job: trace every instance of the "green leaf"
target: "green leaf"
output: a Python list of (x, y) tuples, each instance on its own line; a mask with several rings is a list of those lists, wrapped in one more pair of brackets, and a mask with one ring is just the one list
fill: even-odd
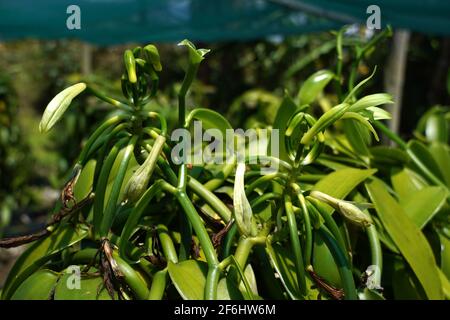
[(439, 168), (441, 173), (443, 174), (445, 182), (448, 187), (450, 187), (450, 172), (449, 168), (450, 160), (450, 150), (448, 145), (443, 143), (438, 142), (434, 142), (429, 146), (429, 150), (433, 157)]
[(288, 251), (281, 246), (277, 244), (270, 244), (268, 243), (266, 247), (266, 251), (276, 272), (277, 272), (282, 283), (287, 292), (292, 299), (299, 299), (301, 296), (299, 289), (297, 285), (297, 275), (293, 256), (290, 255)]
[(359, 123), (348, 119), (344, 119), (343, 124), (344, 130), (346, 137), (352, 148), (356, 153), (362, 156), (369, 156), (370, 154), (368, 147), (371, 141), (369, 131)]
[[(60, 279), (57, 284), (55, 290), (54, 296), (54, 300), (112, 300), (106, 289), (103, 283), (103, 280), (101, 276), (94, 276), (86, 274), (81, 274), (80, 284), (79, 288), (69, 286), (73, 285), (71, 277), (74, 277), (75, 273), (67, 272), (70, 270), (67, 270)], [(96, 269), (92, 269), (88, 272), (93, 273), (97, 271)], [(118, 298), (117, 293), (115, 293), (115, 298)]]
[(441, 113), (435, 113), (430, 115), (426, 121), (425, 132), (426, 137), (428, 141), (432, 142), (436, 142), (447, 143), (448, 141), (448, 132), (449, 130), (447, 122), (443, 114)]
[(366, 184), (367, 191), (375, 206), (377, 213), (385, 228), (419, 280), (426, 294), (429, 299), (442, 299), (442, 294), (441, 285), (437, 269), (432, 250), (425, 237), (420, 230), (408, 217), (401, 206), (391, 197), (382, 183), (377, 180), (373, 180)]
[(190, 63), (194, 64), (198, 64), (203, 60), (205, 55), (211, 50), (207, 49), (196, 49), (195, 45), (191, 42), (186, 39), (177, 44), (180, 46), (187, 46), (189, 50), (189, 55)]
[(396, 261), (394, 264), (394, 268), (392, 276), (392, 283), (394, 298), (398, 300), (426, 300), (426, 295), (421, 285), (417, 278), (407, 265), (404, 264), (403, 261)]
[(428, 149), (424, 144), (416, 140), (410, 140), (407, 144), (407, 152), (410, 156), (412, 158), (424, 165), (430, 172), (440, 180), (444, 181), (442, 173), (437, 163)]
[(76, 201), (80, 201), (89, 195), (90, 191), (91, 191), (95, 172), (96, 160), (90, 159), (83, 168), (77, 181), (74, 187), (74, 194)]
[(316, 122), (303, 136), (301, 140), (301, 144), (309, 144), (318, 133), (323, 131), (337, 121), (342, 118), (345, 113), (349, 109), (350, 105), (346, 103), (342, 103), (332, 108), (323, 114)]
[[(196, 260), (186, 260), (176, 264), (169, 261), (168, 266), (169, 275), (178, 292), (184, 300), (204, 300), (204, 291), (208, 269), (207, 263)], [(218, 284), (217, 298), (222, 300), (237, 299), (243, 299), (244, 297), (242, 293), (234, 283), (230, 279), (222, 278)]]
[(288, 93), (285, 93), (284, 97), (276, 115), (273, 125), (273, 129), (277, 129), (279, 133), (279, 141), (270, 141), (268, 148), (268, 154), (271, 155), (271, 144), (278, 144), (279, 156), (280, 159), (286, 161), (290, 161), (290, 159), (284, 142), (285, 140), (285, 134), (288, 124), (288, 122), (297, 109), (296, 105)]
[(441, 269), (448, 279), (450, 279), (450, 239), (449, 239), (445, 236), (441, 234), (439, 234), (440, 246), (440, 267)]
[(420, 190), (428, 185), (424, 179), (419, 175), (413, 171), (407, 168), (399, 170), (393, 170), (391, 177), (391, 182), (393, 187), (395, 191), (399, 196), (400, 200), (408, 198), (410, 194), (414, 193)]
[(358, 292), (358, 296), (360, 300), (385, 300), (385, 298), (379, 293), (377, 291), (366, 288), (365, 287), (362, 291)]
[(330, 81), (334, 78), (334, 73), (328, 70), (320, 70), (309, 76), (303, 84), (298, 94), (298, 101), (303, 105), (307, 104), (311, 104), (323, 90)]
[(442, 285), (442, 287), (444, 294), (446, 300), (450, 300), (450, 282), (448, 278), (442, 271), (443, 270), (438, 269)]
[[(378, 94), (373, 94), (365, 96), (358, 100), (353, 104), (352, 105), (349, 110), (351, 112), (360, 112), (366, 110), (371, 110), (367, 108), (373, 108), (377, 106), (387, 104), (391, 104), (393, 103), (391, 95), (384, 93), (376, 93)], [(372, 113), (376, 111), (381, 112), (378, 110), (382, 110), (384, 114), (385, 113), (387, 112), (382, 109), (378, 108), (371, 109)]]
[(387, 111), (383, 109), (376, 107), (368, 107), (368, 108), (359, 112), (362, 115), (368, 119), (373, 121), (376, 120), (383, 120), (390, 119), (392, 118), (391, 114)]
[(319, 232), (315, 232), (314, 236), (313, 257), (313, 263), (314, 271), (322, 278), (335, 287), (340, 288), (342, 287), (342, 283), (338, 268), (332, 254), (323, 239)]
[[(354, 189), (362, 182), (374, 174), (377, 171), (373, 169), (368, 169), (366, 170), (350, 168), (345, 168), (333, 172), (328, 175), (315, 184), (312, 190), (320, 191), (329, 195), (335, 198), (343, 199)], [(331, 213), (335, 210), (331, 207), (326, 207), (329, 208), (327, 213)]]
[(11, 300), (49, 300), (50, 298), (59, 276), (56, 272), (47, 269), (43, 269), (36, 272), (22, 282), (21, 284), (14, 293), (11, 298)]
[(74, 98), (86, 89), (86, 83), (78, 83), (65, 89), (59, 93), (50, 101), (45, 110), (39, 125), (39, 130), (42, 134), (48, 132), (63, 115), (67, 109)]
[(409, 194), (407, 197), (400, 199), (400, 203), (404, 209), (405, 212), (417, 226), (421, 229), (427, 224), (446, 202), (447, 195), (447, 191), (442, 187), (430, 186)]
[[(269, 257), (270, 261), (278, 276), (283, 286), (291, 298), (297, 300), (301, 298), (301, 294), (297, 285), (297, 274), (292, 251), (278, 244), (274, 244), (267, 242), (266, 248), (266, 252)], [(317, 289), (313, 289), (313, 284), (311, 279), (307, 275), (306, 279), (308, 295), (307, 298), (313, 300), (318, 299), (319, 292)]]
[(351, 112), (346, 112), (342, 118), (343, 119), (352, 119), (356, 121), (360, 124), (362, 125), (371, 132), (377, 141), (379, 141), (379, 139), (377, 133), (368, 120), (367, 120), (362, 116), (357, 113)]
[(18, 286), (30, 275), (37, 270), (55, 254), (72, 245), (80, 241), (88, 235), (88, 228), (83, 225), (78, 225), (74, 228), (71, 224), (66, 224), (60, 226), (48, 236), (33, 243), (17, 260), (10, 272), (4, 286), (2, 296), (3, 299), (9, 299)]
[(168, 269), (170, 277), (178, 292), (184, 300), (200, 300), (204, 299), (204, 289), (205, 287), (208, 268), (207, 264), (204, 262), (193, 260), (186, 260), (175, 264), (169, 260)]
[(201, 121), (202, 127), (204, 130), (211, 129), (219, 129), (224, 139), (226, 138), (226, 131), (231, 129), (233, 129), (231, 125), (226, 118), (217, 112), (210, 109), (202, 108), (196, 108), (190, 112), (185, 123), (190, 124), (193, 119)]

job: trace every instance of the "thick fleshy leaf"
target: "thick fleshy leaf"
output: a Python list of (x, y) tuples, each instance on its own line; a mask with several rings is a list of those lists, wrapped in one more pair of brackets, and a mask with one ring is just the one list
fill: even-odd
[(441, 299), (443, 298), (440, 280), (432, 250), (425, 237), (417, 226), (412, 222), (399, 204), (387, 191), (383, 184), (379, 181), (375, 179), (365, 185), (370, 197), (374, 204), (378, 215), (383, 225), (419, 280), (426, 294), (429, 299)]
[(448, 279), (450, 279), (450, 239), (445, 236), (441, 234), (439, 234), (440, 246), (440, 267), (441, 269)]
[(326, 86), (334, 77), (334, 73), (328, 70), (320, 70), (309, 76), (303, 84), (298, 94), (298, 101), (303, 105), (307, 104), (311, 104), (323, 90)]
[(217, 112), (210, 109), (202, 108), (197, 108), (192, 111), (189, 114), (186, 121), (190, 123), (193, 119), (201, 121), (202, 128), (203, 130), (212, 129), (219, 129), (224, 139), (226, 138), (227, 130), (233, 129), (231, 125), (227, 119)]
[(448, 132), (449, 130), (447, 122), (443, 114), (435, 113), (429, 116), (426, 122), (425, 133), (426, 137), (428, 141), (433, 142), (448, 143)]
[(398, 195), (400, 199), (404, 199), (408, 198), (410, 194), (414, 193), (424, 188), (428, 185), (426, 181), (423, 178), (413, 171), (407, 168), (399, 170), (393, 170), (391, 177), (391, 182), (393, 187), (395, 191)]
[[(171, 262), (168, 263), (168, 269), (170, 277), (178, 292), (184, 300), (200, 300), (204, 299), (204, 291), (208, 269), (207, 263), (205, 262), (194, 260), (186, 260), (176, 264)], [(243, 299), (242, 292), (231, 281), (224, 278), (219, 281), (217, 296), (218, 299)]]
[[(316, 191), (320, 191), (333, 197), (339, 199), (343, 199), (354, 189), (362, 182), (374, 174), (377, 171), (373, 169), (368, 169), (366, 170), (350, 168), (344, 168), (331, 173), (319, 181), (312, 189)], [(333, 207), (329, 207), (328, 212), (330, 213), (334, 211)]]
[(352, 120), (348, 119), (343, 119), (343, 127), (345, 135), (353, 150), (359, 155), (369, 157), (370, 153), (368, 146), (369, 146), (371, 142), (371, 138), (369, 133), (367, 129), (362, 124)]
[[(79, 288), (75, 287), (71, 277), (75, 276), (74, 274), (69, 272), (65, 272), (58, 282), (56, 286), (54, 296), (54, 300), (112, 300), (106, 289), (103, 283), (103, 280), (101, 276), (91, 276), (83, 274), (81, 276), (79, 284)], [(117, 293), (115, 293), (115, 299), (117, 299)], [(94, 273), (94, 270), (90, 270), (90, 272)], [(83, 266), (79, 267), (82, 268)]]
[(37, 270), (55, 254), (68, 247), (80, 241), (88, 235), (88, 228), (83, 225), (78, 225), (75, 227), (69, 224), (58, 226), (60, 227), (48, 236), (33, 243), (18, 259), (11, 270), (5, 283), (2, 294), (2, 299), (9, 299), (20, 283), (35, 271)]
[(357, 293), (360, 300), (385, 300), (385, 299), (381, 294), (374, 290), (366, 288), (364, 288), (364, 289)]
[(58, 273), (52, 271), (47, 269), (43, 269), (36, 272), (26, 279), (17, 289), (12, 296), (10, 300), (50, 300), (52, 292), (55, 286), (59, 276)]
[(45, 110), (42, 117), (41, 121), (39, 125), (39, 131), (43, 133), (48, 132), (63, 115), (67, 109), (74, 98), (86, 89), (86, 83), (78, 83), (65, 89), (59, 93), (50, 101)]
[(168, 270), (170, 277), (178, 292), (184, 300), (200, 300), (204, 299), (204, 290), (206, 282), (206, 277), (208, 268), (207, 263), (193, 260), (187, 260), (175, 264), (169, 261), (168, 266)]
[(405, 265), (403, 261), (398, 261), (394, 263), (394, 268), (392, 276), (392, 283), (394, 298), (397, 300), (426, 300), (426, 295), (419, 281), (415, 275), (407, 265)]
[(429, 146), (429, 150), (433, 157), (439, 168), (441, 173), (443, 174), (446, 185), (450, 188), (450, 172), (449, 168), (450, 162), (450, 149), (448, 145), (440, 142), (434, 142)]
[(89, 195), (91, 191), (92, 187), (96, 164), (96, 160), (92, 159), (86, 163), (82, 170), (78, 179), (74, 187), (74, 194), (76, 201), (80, 201)]
[(332, 254), (323, 239), (319, 232), (315, 232), (314, 236), (313, 255), (313, 263), (314, 271), (322, 278), (328, 283), (338, 288), (342, 288), (342, 283), (338, 268)]
[(414, 162), (419, 162), (423, 165), (434, 175), (439, 179), (444, 182), (444, 178), (442, 173), (437, 163), (428, 149), (424, 144), (416, 140), (410, 140), (407, 144), (407, 152), (412, 158), (417, 160)]
[[(267, 243), (266, 252), (269, 257), (272, 267), (276, 270), (276, 275), (280, 280), (288, 295), (293, 299), (300, 299), (301, 295), (297, 283), (297, 274), (292, 251), (278, 244), (273, 244)], [(313, 288), (313, 282), (307, 275), (306, 280), (308, 294), (307, 299), (316, 300), (318, 299), (319, 291)]]
[(427, 224), (440, 209), (445, 203), (447, 196), (447, 191), (442, 187), (430, 186), (409, 194), (409, 196), (404, 198), (400, 199), (400, 203), (404, 209), (406, 214), (410, 217), (413, 222), (421, 229)]

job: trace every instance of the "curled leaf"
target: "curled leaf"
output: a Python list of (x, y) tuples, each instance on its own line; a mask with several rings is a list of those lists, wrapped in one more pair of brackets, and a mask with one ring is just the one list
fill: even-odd
[(74, 98), (86, 89), (86, 83), (78, 83), (65, 89), (59, 93), (50, 101), (45, 110), (39, 125), (39, 131), (42, 133), (48, 132), (54, 125), (62, 116), (65, 112)]
[(189, 57), (190, 63), (194, 64), (198, 64), (203, 60), (205, 55), (211, 50), (207, 49), (196, 49), (195, 45), (191, 42), (186, 39), (177, 44), (183, 46), (187, 46), (189, 50)]
[(153, 66), (154, 70), (158, 72), (162, 70), (162, 66), (160, 60), (160, 55), (155, 45), (150, 44), (146, 46), (145, 46), (143, 50), (145, 58), (146, 61)]

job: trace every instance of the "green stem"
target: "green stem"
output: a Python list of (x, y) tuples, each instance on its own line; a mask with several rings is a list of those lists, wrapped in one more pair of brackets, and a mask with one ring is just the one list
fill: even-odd
[(232, 214), (229, 208), (213, 193), (209, 190), (197, 180), (191, 177), (188, 177), (188, 186), (196, 195), (200, 197), (213, 208), (226, 223), (230, 221)]
[(149, 295), (147, 300), (162, 300), (165, 291), (168, 278), (168, 273), (167, 268), (164, 269), (156, 272), (153, 277)]
[(351, 261), (350, 251), (338, 226), (331, 214), (330, 215), (323, 206), (321, 202), (314, 198), (308, 196), (307, 199), (310, 204), (311, 209), (316, 211), (324, 220), (326, 225), (340, 246), (342, 251), (346, 252), (347, 257), (349, 262)]
[(371, 251), (371, 264), (377, 267), (379, 271), (375, 276), (376, 278), (376, 284), (380, 286), (381, 280), (382, 268), (383, 264), (382, 257), (382, 251), (379, 238), (376, 229), (375, 224), (374, 226), (373, 224), (366, 228), (366, 230), (367, 234)]
[(298, 234), (298, 230), (293, 208), (291, 199), (289, 195), (285, 195), (285, 209), (288, 221), (289, 228), (290, 234), (290, 240), (294, 255), (295, 259), (295, 263), (297, 274), (298, 287), (303, 297), (307, 295), (306, 278), (305, 270), (303, 261), (301, 244), (300, 243)]
[(401, 149), (405, 150), (407, 149), (407, 145), (405, 141), (398, 136), (397, 134), (392, 131), (381, 122), (379, 121), (373, 121), (372, 123), (374, 126), (375, 127), (381, 131), (389, 138), (397, 144)]
[(233, 223), (233, 224), (228, 231), (224, 239), (223, 246), (222, 257), (224, 258), (228, 257), (231, 253), (231, 248), (233, 244), (233, 241), (238, 231), (236, 223)]
[(274, 180), (276, 178), (281, 178), (286, 181), (289, 177), (286, 173), (276, 172), (274, 173), (267, 174), (258, 178), (247, 186), (245, 191), (248, 196), (254, 189), (255, 189), (260, 185), (266, 182)]
[(178, 105), (179, 109), (178, 126), (179, 128), (183, 128), (185, 126), (186, 114), (186, 110), (185, 99), (187, 92), (193, 81), (196, 75), (198, 70), (199, 64), (196, 64), (190, 63), (188, 67), (188, 69), (186, 73), (180, 90), (178, 96)]
[(357, 300), (357, 295), (354, 281), (352, 273), (351, 268), (345, 256), (337, 242), (333, 237), (329, 231), (322, 225), (319, 230), (319, 231), (327, 246), (330, 250), (336, 263), (338, 267), (339, 273), (342, 280), (345, 297), (346, 300)]
[(250, 204), (252, 208), (257, 206), (262, 203), (268, 200), (277, 200), (281, 198), (283, 194), (272, 192), (269, 193), (266, 193), (261, 196), (256, 198), (250, 202)]
[(305, 248), (304, 261), (306, 266), (307, 266), (311, 265), (312, 247), (313, 247), (311, 223), (309, 213), (307, 208), (305, 199), (303, 195), (299, 186), (295, 184), (293, 184), (293, 188), (296, 194), (302, 210), (304, 220), (305, 234)]
[(217, 266), (219, 263), (215, 250), (204, 225), (201, 219), (192, 203), (185, 192), (177, 188), (175, 195), (187, 216), (199, 240), (209, 267), (206, 283), (205, 294), (205, 299), (215, 299), (217, 295), (217, 288), (219, 276), (219, 270)]
[(87, 91), (93, 94), (94, 95), (98, 98), (116, 107), (118, 107), (127, 111), (131, 111), (132, 109), (131, 107), (124, 103), (112, 98), (107, 96), (102, 92), (96, 89), (95, 89), (91, 86), (87, 86)]
[(169, 234), (167, 226), (163, 224), (159, 224), (156, 229), (161, 243), (162, 249), (163, 252), (166, 259), (166, 260), (170, 261), (174, 263), (178, 263), (178, 259), (176, 251), (172, 240)]

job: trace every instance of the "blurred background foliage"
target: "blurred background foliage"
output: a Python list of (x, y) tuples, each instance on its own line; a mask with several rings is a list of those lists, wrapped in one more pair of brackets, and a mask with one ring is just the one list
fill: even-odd
[[(12, 222), (5, 234), (12, 235), (36, 229), (43, 223), (59, 193), (59, 188), (66, 179), (65, 175), (79, 153), (83, 138), (87, 137), (107, 109), (96, 100), (82, 96), (76, 99), (61, 123), (47, 135), (39, 134), (38, 125), (42, 112), (52, 97), (70, 84), (84, 79), (120, 97), (121, 93), (119, 78), (122, 71), (122, 50), (136, 44), (110, 47), (90, 47), (89, 70), (82, 70), (84, 44), (78, 41), (67, 40), (51, 41), (23, 40), (0, 44), (0, 233), (5, 232), (4, 227)], [(245, 42), (198, 43), (199, 47), (211, 48), (211, 52), (199, 71), (198, 80), (193, 85), (187, 105), (213, 108), (227, 116), (234, 127), (257, 127), (266, 123), (272, 123), (284, 91), (296, 95), (302, 81), (314, 72), (323, 68), (333, 69), (336, 63), (335, 36), (331, 31), (292, 37), (272, 37), (265, 40)], [(450, 105), (449, 89), (450, 39), (413, 33), (410, 42), (403, 96), (400, 136), (410, 138), (421, 115), (437, 104)], [(163, 112), (170, 121), (176, 118), (176, 94), (184, 75), (183, 66), (187, 65), (183, 50), (173, 44), (158, 44), (163, 66), (160, 82), (161, 89), (152, 107)], [(368, 76), (375, 66), (379, 67), (374, 79), (367, 88), (367, 92), (383, 92), (384, 67), (393, 39), (389, 39), (378, 44), (376, 50), (368, 53), (358, 69), (358, 79)], [(366, 34), (358, 30), (352, 35), (346, 37), (346, 41), (363, 38)], [(351, 52), (344, 51), (344, 68), (352, 63)]]

